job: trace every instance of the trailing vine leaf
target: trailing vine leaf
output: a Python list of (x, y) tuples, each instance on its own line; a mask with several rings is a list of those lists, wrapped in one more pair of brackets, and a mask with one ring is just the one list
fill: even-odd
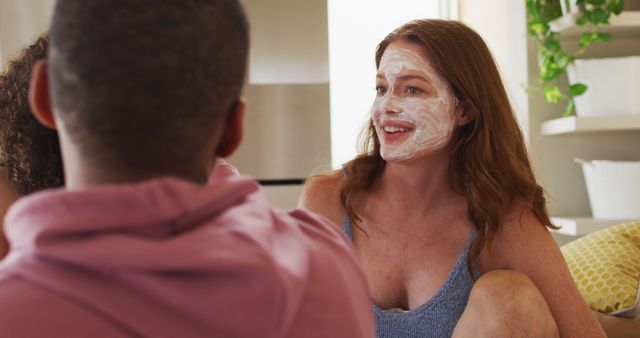
[(553, 35), (551, 36), (546, 38), (544, 42), (545, 50), (545, 52), (549, 51), (553, 53), (554, 53), (558, 52), (562, 50), (561, 47), (560, 41), (558, 41)]
[(569, 64), (572, 62), (574, 58), (568, 54), (564, 52), (559, 52), (556, 57), (556, 61), (558, 65), (559, 68), (564, 72)]
[(587, 16), (583, 14), (576, 20), (576, 24), (580, 26), (581, 26), (585, 25), (588, 21), (588, 20)]
[(582, 48), (586, 48), (588, 46), (592, 43), (597, 42), (610, 41), (611, 39), (611, 34), (607, 33), (599, 32), (586, 32), (581, 34), (579, 41), (580, 41), (580, 45)]
[(564, 117), (573, 115), (575, 111), (575, 103), (573, 99), (570, 99), (562, 115)]
[(611, 12), (607, 9), (601, 8), (597, 8), (592, 11), (591, 16), (591, 20), (595, 25), (609, 24), (609, 18), (611, 14)]
[(552, 57), (547, 57), (543, 60), (540, 72), (540, 78), (543, 82), (547, 82), (555, 79), (559, 77), (563, 73), (563, 69), (559, 65), (556, 60)]
[(570, 86), (570, 92), (573, 97), (579, 96), (585, 93), (588, 88), (588, 86), (582, 83), (575, 83)]
[(537, 35), (543, 35), (547, 32), (549, 28), (548, 24), (547, 24), (541, 20), (532, 20), (528, 22), (530, 33), (530, 34)]
[(611, 0), (608, 6), (608, 9), (616, 15), (618, 15), (623, 11), (624, 7), (624, 0)]
[(598, 31), (601, 27), (608, 24), (611, 15), (618, 15), (623, 9), (625, 0), (570, 0), (580, 7), (580, 14), (576, 19), (576, 25), (584, 26), (589, 25), (593, 30), (581, 34), (578, 39), (580, 47), (577, 51), (564, 51), (560, 40), (560, 34), (551, 28), (550, 23), (561, 16), (560, 2), (556, 0), (525, 0), (527, 12), (528, 35), (535, 40), (539, 48), (538, 61), (540, 72), (539, 78), (540, 86), (527, 92), (531, 95), (535, 92), (542, 92), (546, 102), (557, 103), (564, 100), (568, 101), (563, 115), (570, 115), (575, 111), (574, 97), (584, 94), (588, 89), (586, 85), (580, 83), (570, 84), (567, 94), (558, 85), (560, 76), (565, 74), (568, 66), (572, 64), (577, 57), (583, 54), (591, 43), (611, 40), (611, 35)]
[(549, 85), (544, 88), (544, 96), (547, 101), (551, 103), (558, 103), (563, 97), (564, 96), (557, 85)]

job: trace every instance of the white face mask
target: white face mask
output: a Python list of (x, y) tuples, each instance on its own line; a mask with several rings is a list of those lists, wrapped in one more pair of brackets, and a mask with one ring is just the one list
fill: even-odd
[(401, 162), (443, 147), (447, 144), (455, 124), (454, 110), (457, 102), (447, 83), (431, 66), (421, 55), (409, 49), (395, 46), (391, 44), (383, 54), (378, 70), (377, 90), (378, 94), (371, 110), (371, 115), (381, 146), (381, 157), (387, 161), (394, 162)]

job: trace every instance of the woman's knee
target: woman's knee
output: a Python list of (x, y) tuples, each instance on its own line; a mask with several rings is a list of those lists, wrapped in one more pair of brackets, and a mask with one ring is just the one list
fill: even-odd
[(502, 306), (517, 306), (521, 302), (537, 302), (542, 301), (546, 305), (543, 297), (533, 282), (524, 274), (516, 271), (508, 270), (494, 270), (484, 274), (477, 280), (472, 289), (470, 297), (470, 302), (476, 298), (485, 304)]
[(525, 275), (517, 271), (505, 270), (495, 270), (486, 273), (476, 281), (470, 295), (468, 304), (463, 317), (467, 316), (466, 322), (475, 326), (474, 330), (480, 330), (488, 335), (504, 336), (551, 337), (558, 336), (558, 330), (554, 319), (544, 298), (533, 282)]

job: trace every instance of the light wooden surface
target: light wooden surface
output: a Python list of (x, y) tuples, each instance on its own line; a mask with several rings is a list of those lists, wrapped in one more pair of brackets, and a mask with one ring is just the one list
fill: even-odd
[(554, 231), (560, 234), (571, 236), (581, 236), (600, 230), (619, 224), (629, 222), (632, 220), (599, 220), (586, 216), (584, 217), (552, 217), (552, 222), (556, 225), (561, 227), (558, 231)]
[(543, 122), (541, 128), (542, 135), (553, 135), (577, 133), (607, 131), (618, 131), (633, 130), (640, 131), (640, 115), (619, 115), (617, 116), (605, 116), (583, 117), (572, 116), (553, 119)]

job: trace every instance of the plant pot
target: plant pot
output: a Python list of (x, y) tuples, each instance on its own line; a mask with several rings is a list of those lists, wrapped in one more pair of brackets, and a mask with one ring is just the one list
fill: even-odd
[(596, 219), (623, 220), (640, 220), (640, 161), (586, 161), (575, 159), (582, 167), (593, 217)]
[(572, 14), (580, 12), (580, 6), (576, 4), (575, 0), (560, 0), (563, 12), (563, 16), (564, 15)]
[(640, 114), (640, 78), (640, 55), (627, 57), (577, 60), (567, 70), (570, 83), (585, 83), (588, 87), (587, 92), (575, 98), (576, 110), (576, 116), (599, 116)]

